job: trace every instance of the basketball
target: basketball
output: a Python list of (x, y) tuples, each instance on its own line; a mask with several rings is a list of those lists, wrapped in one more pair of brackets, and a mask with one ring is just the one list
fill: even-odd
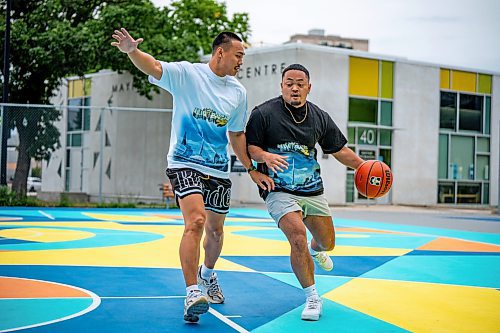
[(391, 170), (384, 162), (376, 160), (367, 160), (358, 167), (355, 172), (355, 185), (359, 193), (368, 198), (378, 198), (383, 196), (388, 193), (392, 185), (393, 177)]

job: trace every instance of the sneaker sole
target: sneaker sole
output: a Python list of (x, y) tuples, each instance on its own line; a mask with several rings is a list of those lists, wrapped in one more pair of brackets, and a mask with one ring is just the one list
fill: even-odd
[(326, 268), (318, 265), (318, 268), (319, 266), (322, 270), (327, 271), (332, 271), (334, 267), (333, 266), (330, 268)]
[(205, 300), (201, 299), (191, 305), (186, 311), (186, 313), (184, 316), (184, 320), (190, 322), (195, 322), (199, 321), (199, 315), (203, 314), (207, 312), (209, 308), (209, 303)]
[(214, 304), (220, 304), (224, 303), (225, 299), (221, 300), (222, 301), (217, 301), (209, 297), (207, 297), (209, 302), (209, 303)]
[(307, 321), (318, 321), (320, 316), (302, 316), (301, 319)]

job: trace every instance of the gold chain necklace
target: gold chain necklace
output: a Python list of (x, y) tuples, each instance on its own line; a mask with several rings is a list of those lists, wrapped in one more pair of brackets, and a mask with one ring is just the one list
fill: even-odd
[(306, 103), (306, 109), (304, 118), (300, 121), (297, 121), (294, 116), (292, 111), (288, 108), (286, 103), (285, 100), (283, 100), (285, 108), (289, 111), (293, 120), (296, 124), (300, 124), (305, 121), (306, 117), (307, 118), (308, 113), (308, 109), (307, 100)]

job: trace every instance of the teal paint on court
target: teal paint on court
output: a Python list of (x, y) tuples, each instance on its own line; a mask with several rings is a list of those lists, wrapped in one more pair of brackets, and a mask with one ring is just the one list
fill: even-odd
[(422, 235), (455, 238), (464, 240), (482, 242), (492, 244), (500, 245), (500, 233), (492, 234), (494, 233), (487, 233), (468, 231), (418, 226), (410, 225), (406, 225), (391, 223), (375, 222), (359, 220), (336, 219), (336, 226), (370, 228), (392, 231), (404, 232)]
[[(240, 253), (222, 254), (222, 258), (252, 271), (240, 271), (237, 266), (228, 270), (218, 270), (222, 287), (227, 296), (227, 303), (211, 307), (222, 317), (209, 313), (201, 317), (200, 324), (186, 325), (182, 319), (184, 284), (180, 267), (125, 267), (110, 260), (100, 266), (81, 266), (77, 264), (29, 265), (28, 248), (10, 248), (16, 239), (6, 232), (3, 237), (7, 244), (0, 245), (0, 250), (6, 250), (4, 257), (14, 258), (17, 252), (23, 259), (21, 264), (10, 258), (0, 263), (0, 275), (36, 279), (78, 287), (92, 292), (100, 298), (101, 304), (91, 311), (71, 319), (64, 317), (77, 314), (92, 305), (92, 298), (48, 299), (16, 299), (2, 298), (0, 285), (0, 330), (16, 328), (32, 324), (42, 324), (55, 318), (61, 321), (28, 329), (29, 333), (85, 333), (89, 332), (132, 333), (244, 332), (273, 333), (277, 332), (398, 333), (408, 331), (391, 323), (391, 313), (383, 313), (379, 319), (367, 309), (350, 307), (336, 302), (336, 293), (327, 294), (342, 286), (348, 290), (348, 283), (361, 279), (367, 285), (380, 279), (390, 283), (402, 280), (417, 285), (421, 282), (436, 284), (437, 289), (440, 283), (462, 286), (475, 286), (499, 289), (500, 256), (492, 252), (485, 255), (469, 252), (459, 254), (452, 248), (446, 256), (446, 248), (439, 252), (430, 251), (428, 256), (420, 250), (419, 255), (385, 256), (356, 255), (356, 247), (385, 249), (398, 248), (416, 249), (439, 237), (445, 237), (496, 244), (500, 244), (500, 234), (425, 227), (359, 219), (335, 219), (336, 228), (361, 228), (408, 233), (404, 235), (357, 231), (337, 231), (337, 246), (353, 247), (353, 253), (346, 252), (341, 256), (332, 256), (336, 266), (332, 272), (325, 272), (315, 268), (315, 282), (324, 302), (323, 315), (319, 322), (306, 322), (299, 319), (305, 300), (302, 289), (291, 269), (288, 256), (255, 256), (252, 252), (253, 246), (259, 246), (259, 240), (278, 240), (286, 243), (286, 239), (265, 210), (232, 208), (225, 226), (242, 227), (226, 234), (228, 243), (232, 233), (252, 240), (246, 249), (232, 248)], [(169, 238), (175, 228), (177, 233), (183, 217), (178, 209), (78, 209), (38, 208), (0, 208), (0, 232), (6, 228), (44, 228), (48, 230), (85, 231), (96, 234), (88, 238), (69, 241), (48, 241), (30, 249), (51, 251), (31, 254), (37, 263), (37, 255), (56, 254), (60, 250), (94, 249), (104, 259), (108, 255), (107, 248), (123, 244), (124, 255), (137, 251), (136, 244), (175, 241)], [(435, 332), (447, 331), (435, 318), (421, 317), (422, 322), (429, 323)], [(492, 310), (499, 305), (478, 298), (472, 301)], [(423, 310), (427, 304), (439, 305), (440, 299), (427, 300), (416, 305)], [(70, 226), (72, 222), (93, 223), (85, 225), (92, 227)], [(242, 329), (230, 327), (224, 320), (237, 324)], [(459, 306), (465, 309), (469, 300), (465, 299)], [(404, 316), (405, 306), (396, 304)], [(480, 332), (484, 323), (474, 323)], [(177, 257), (178, 251), (172, 251), (168, 256)], [(156, 255), (157, 248), (153, 247), (150, 257)], [(101, 222), (106, 223), (106, 228), (98, 228)], [(49, 227), (38, 222), (53, 223)], [(17, 245), (33, 245), (26, 241)], [(398, 321), (404, 327), (405, 321)]]
[[(395, 248), (412, 249), (420, 247), (437, 238), (433, 236), (391, 234), (363, 233), (356, 233), (361, 237), (351, 237), (353, 233), (347, 232), (336, 232), (336, 246), (361, 246), (372, 247)], [(254, 230), (233, 232), (236, 234), (252, 237), (283, 241), (287, 241), (287, 240), (283, 233), (277, 227), (269, 230)], [(308, 232), (309, 238), (311, 237)]]
[(482, 256), (478, 255), (470, 256), (464, 255), (460, 256), (456, 255), (452, 256), (430, 256), (421, 255), (417, 256), (404, 256), (396, 258), (382, 266), (376, 268), (368, 272), (364, 273), (361, 277), (383, 279), (437, 283), (496, 288), (500, 288), (500, 255), (496, 256)]
[(272, 321), (252, 331), (252, 333), (287, 332), (288, 333), (322, 332), (349, 333), (406, 333), (410, 332), (386, 322), (382, 321), (329, 300), (323, 298), (323, 314), (318, 322), (303, 321), (299, 319), (303, 307), (299, 307)]
[(59, 319), (77, 313), (86, 309), (92, 305), (93, 298), (32, 298), (30, 299), (1, 299), (0, 304), (0, 331), (15, 327), (23, 327)]
[[(348, 277), (341, 277), (320, 275), (316, 275), (315, 280), (316, 288), (319, 294), (322, 295), (352, 280), (352, 278)], [(296, 277), (294, 273), (264, 273), (268, 276), (280, 281), (284, 282), (301, 290), (302, 288), (299, 282)]]

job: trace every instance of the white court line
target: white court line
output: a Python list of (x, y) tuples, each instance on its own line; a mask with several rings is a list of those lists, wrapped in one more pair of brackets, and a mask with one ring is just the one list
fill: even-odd
[(234, 322), (229, 319), (228, 318), (228, 317), (223, 315), (217, 311), (210, 307), (208, 311), (213, 315), (226, 324), (237, 331), (243, 333), (249, 333), (249, 331), (248, 331)]
[[(250, 333), (248, 331), (234, 322), (228, 318), (241, 318), (241, 316), (239, 315), (225, 316), (220, 313), (212, 308), (209, 308), (209, 312), (223, 322), (232, 328), (241, 333)], [(185, 296), (110, 296), (108, 297), (104, 296), (100, 296), (101, 299), (170, 299), (185, 298)]]
[(48, 218), (54, 220), (55, 220), (55, 218), (49, 214), (46, 213), (40, 210), (37, 211), (42, 215), (43, 215)]
[[(36, 279), (22, 278), (18, 277), (0, 276), (0, 277), (7, 278), (23, 280), (36, 281), (47, 282), (53, 284), (72, 288), (80, 291), (88, 295), (92, 300), (92, 304), (86, 308), (78, 312), (71, 314), (67, 316), (56, 319), (25, 326), (10, 328), (4, 330), (0, 330), (0, 333), (6, 332), (10, 332), (25, 329), (47, 325), (54, 323), (60, 322), (80, 316), (81, 316), (95, 309), (100, 305), (101, 301), (99, 296), (88, 290), (74, 286), (66, 284)], [(63, 299), (68, 299), (67, 297)]]

